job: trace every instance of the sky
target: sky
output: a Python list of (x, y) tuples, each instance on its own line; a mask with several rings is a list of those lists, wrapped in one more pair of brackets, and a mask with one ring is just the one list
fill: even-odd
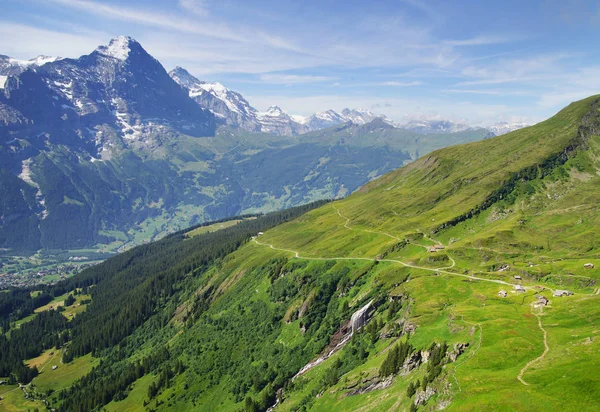
[(276, 0), (136, 0), (122, 1), (100, 0), (2, 0), (0, 18), (0, 54), (26, 60), (41, 54), (73, 58), (89, 53), (119, 34), (133, 37), (168, 70), (180, 65), (202, 80), (220, 82), (243, 95), (260, 111), (274, 104), (293, 114), (307, 115), (328, 109), (363, 108), (384, 114), (400, 123), (415, 119), (447, 119), (485, 125), (502, 121), (534, 123), (549, 117), (571, 102), (600, 92), (600, 2), (581, 0), (394, 0), (298, 1)]

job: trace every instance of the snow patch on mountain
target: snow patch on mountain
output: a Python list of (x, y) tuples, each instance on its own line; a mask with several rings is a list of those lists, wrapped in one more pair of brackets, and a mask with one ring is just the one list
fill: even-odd
[(17, 65), (26, 68), (30, 66), (41, 66), (47, 63), (53, 62), (61, 59), (60, 57), (56, 57), (40, 55), (36, 57), (28, 60), (20, 60), (12, 58), (8, 60), (11, 65)]
[[(17, 75), (21, 73), (31, 67), (40, 67), (47, 63), (55, 62), (63, 58), (57, 57), (53, 57), (42, 55), (36, 57), (29, 60), (21, 60), (10, 57), (4, 55), (0, 55), (0, 76), (10, 76)], [(1, 87), (4, 83), (3, 81), (0, 85)]]
[(471, 128), (472, 127), (464, 123), (457, 123), (449, 120), (441, 119), (415, 119), (401, 125), (402, 128), (424, 134), (433, 133), (453, 133), (463, 131)]
[(529, 124), (521, 122), (512, 123), (510, 122), (499, 122), (485, 128), (498, 136), (526, 127), (530, 126)]
[(453, 133), (470, 130), (482, 129), (482, 128), (487, 130), (493, 135), (498, 136), (530, 125), (519, 122), (518, 123), (500, 122), (488, 126), (476, 125), (471, 125), (466, 122), (467, 121), (457, 122), (445, 119), (436, 118), (426, 119), (428, 118), (413, 119), (399, 126), (399, 127), (420, 133), (426, 134), (433, 133)]
[(18, 176), (21, 180), (37, 189), (36, 196), (36, 200), (39, 205), (42, 211), (36, 214), (42, 219), (46, 219), (49, 214), (45, 204), (45, 200), (40, 189), (39, 185), (33, 180), (32, 176), (31, 165), (33, 162), (33, 158), (29, 158), (22, 161), (22, 167), (21, 172)]
[(290, 115), (291, 119), (300, 124), (306, 124), (309, 118), (309, 117), (298, 115)]
[(5, 88), (4, 87), (4, 86), (8, 77), (9, 76), (4, 76), (0, 75), (0, 90)]
[(11, 63), (26, 67), (34, 65), (37, 66), (41, 66), (47, 63), (50, 63), (62, 59), (59, 57), (48, 56), (42, 55), (37, 56), (37, 57), (30, 59), (26, 61), (14, 59), (10, 59)]
[(257, 117), (258, 113), (243, 97), (242, 95), (227, 88), (219, 82), (207, 82), (201, 81), (192, 75), (186, 70), (178, 66), (169, 72), (169, 76), (182, 87), (188, 91), (188, 95), (197, 103), (204, 108), (209, 110), (226, 124), (254, 132), (260, 131), (260, 125)]
[(108, 46), (100, 46), (95, 50), (99, 53), (105, 56), (114, 58), (123, 61), (127, 60), (128, 57), (131, 50), (130, 47), (130, 42), (134, 42), (135, 40), (128, 36), (120, 36), (111, 40)]
[(287, 115), (279, 106), (273, 106), (269, 107), (266, 112), (259, 112), (258, 115), (260, 117), (281, 117)]

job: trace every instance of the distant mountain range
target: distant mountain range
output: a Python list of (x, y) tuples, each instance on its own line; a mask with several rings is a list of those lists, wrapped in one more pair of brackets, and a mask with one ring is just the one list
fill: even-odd
[[(392, 121), (382, 114), (377, 114), (365, 109), (344, 109), (340, 112), (329, 110), (322, 112), (318, 112), (310, 116), (291, 115), (276, 105), (272, 106), (265, 112), (260, 112), (256, 109), (240, 94), (229, 89), (220, 83), (202, 81), (192, 75), (185, 69), (179, 66), (168, 73), (177, 83), (188, 91), (190, 97), (203, 107), (212, 111), (220, 122), (234, 127), (238, 127), (250, 132), (264, 132), (279, 135), (292, 136), (327, 128), (350, 122), (360, 125), (379, 119), (393, 126), (421, 133), (452, 133), (481, 128), (445, 120), (413, 120), (401, 125)], [(502, 134), (527, 126), (527, 124), (502, 122), (485, 128), (489, 131), (490, 137)]]
[(249, 104), (247, 100), (240, 94), (229, 89), (217, 82), (211, 83), (199, 80), (183, 68), (177, 67), (168, 73), (177, 83), (188, 91), (190, 97), (203, 107), (212, 111), (220, 122), (231, 126), (238, 127), (250, 132), (264, 132), (278, 135), (293, 136), (350, 122), (357, 124), (365, 124), (377, 118), (381, 118), (391, 123), (384, 115), (377, 115), (367, 110), (357, 109), (345, 109), (340, 113), (333, 110), (317, 113), (307, 117), (289, 114), (278, 106), (272, 106), (265, 112), (260, 112)]
[(344, 196), (374, 178), (411, 161), (430, 151), (451, 144), (483, 139), (491, 135), (488, 130), (471, 128), (453, 133), (428, 133), (400, 128), (384, 116), (358, 109), (317, 113), (308, 117), (294, 116), (275, 106), (262, 113), (255, 109), (239, 94), (217, 83), (202, 82), (179, 67), (169, 73), (134, 40), (128, 37), (119, 37), (77, 59), (40, 57), (27, 61), (1, 57), (0, 78), (0, 248), (28, 250), (92, 247), (118, 249), (199, 222), (244, 213), (279, 209), (318, 199)]
[[(377, 114), (365, 109), (343, 109), (340, 113), (333, 110), (318, 112), (310, 116), (291, 115), (276, 105), (271, 106), (264, 112), (258, 112), (241, 94), (231, 90), (220, 83), (202, 81), (192, 75), (184, 68), (178, 66), (168, 73), (171, 78), (187, 91), (190, 97), (203, 108), (210, 110), (216, 117), (217, 123), (224, 124), (251, 132), (263, 132), (277, 135), (292, 136), (327, 128), (349, 122), (360, 125), (379, 118), (394, 126), (422, 133), (452, 133), (477, 128), (463, 123), (458, 123), (448, 120), (414, 120), (401, 124), (392, 121), (382, 114)], [(0, 88), (2, 88), (8, 76), (19, 74), (30, 67), (38, 67), (50, 62), (61, 60), (61, 58), (41, 55), (28, 61), (14, 59), (0, 54)], [(490, 136), (504, 134), (529, 125), (522, 123), (501, 122), (484, 128), (490, 131)]]

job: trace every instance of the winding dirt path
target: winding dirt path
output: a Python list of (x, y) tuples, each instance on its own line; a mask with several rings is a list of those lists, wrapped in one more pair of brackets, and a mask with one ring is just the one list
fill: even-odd
[(524, 380), (523, 381), (523, 376), (529, 367), (535, 363), (544, 359), (549, 350), (549, 346), (547, 340), (547, 331), (543, 327), (541, 320), (541, 316), (540, 316), (544, 309), (541, 309), (539, 313), (535, 312), (533, 308), (533, 303), (531, 312), (536, 316), (538, 321), (538, 325), (540, 329), (543, 333), (543, 340), (545, 348), (542, 354), (538, 357), (532, 360), (525, 365), (521, 370), (517, 378), (522, 384), (527, 386), (531, 385)]
[[(276, 247), (272, 244), (260, 242), (255, 238), (252, 240), (258, 245), (270, 247), (271, 249), (295, 254), (295, 258), (307, 260), (325, 261), (330, 260), (358, 260), (371, 261), (390, 262), (400, 264), (406, 267), (427, 271), (446, 274), (454, 276), (463, 277), (468, 279), (477, 280), (510, 286), (514, 286), (514, 284), (496, 279), (488, 279), (475, 276), (456, 273), (447, 271), (446, 268), (432, 268), (413, 265), (399, 260), (391, 259), (380, 259), (364, 257), (309, 257), (301, 256), (298, 251)], [(524, 287), (528, 289), (532, 287)]]
[[(380, 259), (364, 257), (309, 257), (301, 256), (299, 251), (289, 249), (279, 248), (271, 244), (258, 241), (256, 237), (252, 239), (257, 245), (267, 246), (274, 250), (292, 253), (298, 259), (323, 261), (332, 260), (353, 260), (376, 261), (389, 262), (399, 264), (405, 267), (427, 271), (475, 280), (509, 286), (514, 286), (516, 284), (496, 279), (488, 279), (475, 276), (451, 272), (447, 270), (453, 268), (456, 264), (454, 259), (448, 255), (449, 258), (452, 262), (451, 266), (439, 268), (433, 268), (414, 265), (395, 259)], [(547, 336), (547, 332), (542, 325), (541, 316), (543, 309), (538, 312), (534, 311), (533, 302), (530, 310), (536, 317), (538, 321), (538, 326), (543, 334), (543, 340), (545, 349), (541, 355), (527, 363), (521, 370), (517, 378), (523, 385), (530, 385), (522, 377), (532, 365), (544, 359), (549, 351)], [(339, 217), (345, 220), (344, 227), (349, 230), (358, 231), (362, 231), (386, 236), (392, 239), (400, 241), (403, 240), (398, 237), (385, 232), (381, 232), (372, 230), (354, 228), (350, 226), (350, 218), (345, 217), (336, 207), (336, 211)], [(471, 355), (460, 363), (456, 365), (455, 369), (473, 357), (477, 353), (481, 346), (483, 332), (480, 324), (474, 324), (466, 322), (463, 317), (463, 322), (479, 327), (479, 340), (477, 348), (473, 351)], [(590, 294), (582, 294), (588, 297), (600, 295), (600, 287)], [(441, 242), (430, 238), (425, 234), (417, 229), (424, 237), (433, 242), (443, 246)], [(527, 290), (533, 290), (536, 286), (523, 286)], [(554, 290), (545, 285), (543, 289)], [(461, 391), (460, 386), (457, 381), (459, 391)], [(423, 245), (417, 245), (423, 247)]]

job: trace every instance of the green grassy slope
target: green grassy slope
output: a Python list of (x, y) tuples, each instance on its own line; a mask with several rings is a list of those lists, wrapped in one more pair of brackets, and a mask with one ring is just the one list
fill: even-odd
[[(469, 340), (476, 347), (467, 352), (468, 359), (458, 367), (447, 366), (446, 387), (440, 390), (439, 402), (452, 399), (448, 409), (463, 410), (498, 409), (539, 410), (558, 405), (564, 410), (576, 410), (578, 405), (600, 407), (600, 382), (593, 372), (600, 366), (597, 338), (600, 322), (598, 306), (597, 283), (600, 277), (595, 270), (586, 270), (583, 265), (589, 261), (598, 264), (598, 201), (600, 197), (600, 116), (597, 96), (573, 104), (543, 123), (496, 138), (440, 150), (369, 184), (346, 199), (313, 211), (297, 220), (269, 231), (259, 242), (298, 252), (303, 257), (330, 257), (384, 258), (399, 261), (398, 268), (406, 264), (432, 269), (440, 265), (451, 266), (436, 277), (434, 271), (411, 270), (411, 280), (400, 288), (416, 302), (409, 317), (419, 324), (413, 339)], [(315, 410), (325, 410), (334, 407), (388, 410), (394, 405), (409, 408), (394, 386), (365, 395), (345, 397), (344, 385), (338, 385), (314, 402)], [(522, 374), (525, 384), (516, 379), (524, 366), (544, 352), (541, 324), (547, 333), (548, 353)], [(513, 276), (520, 276), (528, 291), (520, 296), (511, 291), (512, 286), (493, 283), (488, 280), (518, 283)], [(544, 309), (533, 309), (534, 294), (542, 290), (552, 303)], [(432, 253), (414, 245), (427, 245), (430, 238), (445, 245), (444, 250)], [(576, 295), (566, 298), (552, 298), (552, 289), (571, 289)], [(502, 288), (508, 290), (509, 298), (499, 298), (496, 293)], [(374, 373), (365, 366), (363, 374)], [(509, 270), (497, 271), (506, 264)]]
[[(121, 343), (100, 353), (106, 379), (119, 378), (126, 367), (150, 361), (151, 371), (106, 400), (109, 410), (156, 410), (251, 411), (268, 409), (279, 398), (274, 410), (374, 410), (378, 411), (417, 410), (600, 410), (600, 304), (600, 237), (596, 229), (600, 222), (600, 98), (596, 96), (574, 103), (544, 123), (493, 139), (442, 149), (372, 182), (344, 200), (329, 203), (255, 237), (225, 257), (177, 276), (177, 282), (155, 302), (154, 315)], [(372, 300), (375, 309), (367, 325), (339, 350), (331, 352), (346, 332), (350, 315)], [(51, 405), (61, 407), (103, 383), (100, 378), (74, 388), (65, 398), (54, 395)], [(412, 369), (390, 357), (400, 345), (409, 345), (408, 359), (421, 359)], [(331, 354), (300, 377), (293, 377), (305, 364)], [(554, 298), (557, 289), (569, 289), (574, 295)], [(250, 223), (244, 222), (215, 233), (224, 233)], [(539, 305), (539, 295), (550, 299), (548, 306)], [(210, 233), (179, 241), (191, 243)], [(86, 311), (93, 313), (95, 296)], [(584, 269), (585, 263), (594, 263), (595, 269)]]

